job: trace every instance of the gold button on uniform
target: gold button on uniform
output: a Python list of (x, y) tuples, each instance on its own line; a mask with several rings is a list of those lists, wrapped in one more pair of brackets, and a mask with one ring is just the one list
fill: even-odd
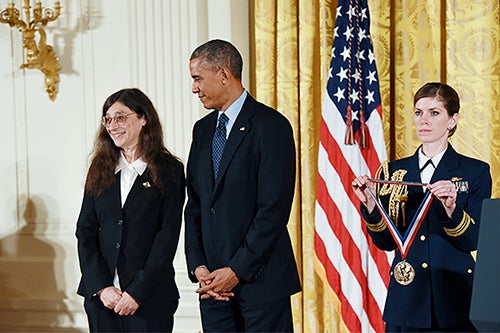
[(425, 262), (424, 263), (423, 262), (421, 266), (423, 266), (421, 267), (425, 269), (428, 268), (428, 264)]
[(420, 238), (421, 241), (424, 241), (426, 239), (425, 235), (421, 235)]
[(470, 267), (467, 271), (467, 273), (472, 274), (472, 272), (473, 272), (471, 268)]

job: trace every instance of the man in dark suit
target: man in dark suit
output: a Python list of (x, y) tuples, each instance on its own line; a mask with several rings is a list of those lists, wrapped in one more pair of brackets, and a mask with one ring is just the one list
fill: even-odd
[(253, 331), (288, 332), (293, 330), (290, 296), (301, 290), (298, 274), (287, 226), (294, 192), (295, 174), (295, 149), (292, 129), (287, 119), (275, 110), (258, 102), (248, 94), (241, 83), (242, 59), (237, 49), (230, 43), (220, 40), (212, 40), (196, 48), (190, 59), (190, 72), (193, 79), (192, 92), (197, 95), (205, 108), (215, 110), (195, 123), (187, 170), (188, 202), (185, 211), (185, 247), (190, 280), (199, 283), (200, 307), (204, 331), (231, 332)]

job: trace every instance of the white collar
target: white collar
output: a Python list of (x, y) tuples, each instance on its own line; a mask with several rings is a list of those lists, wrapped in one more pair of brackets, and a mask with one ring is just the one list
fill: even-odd
[[(418, 151), (419, 161), (419, 168), (422, 168), (429, 158), (423, 154), (422, 149), (422, 147), (420, 147)], [(431, 158), (433, 164), (436, 169), (438, 165), (443, 156), (446, 151), (446, 149), (440, 153), (437, 154)]]
[(128, 162), (122, 152), (121, 151), (119, 160), (117, 165), (115, 169), (115, 174), (127, 167), (130, 166), (140, 175), (142, 175), (146, 169), (147, 167), (147, 163), (143, 161), (141, 157), (140, 157), (131, 163), (128, 163)]

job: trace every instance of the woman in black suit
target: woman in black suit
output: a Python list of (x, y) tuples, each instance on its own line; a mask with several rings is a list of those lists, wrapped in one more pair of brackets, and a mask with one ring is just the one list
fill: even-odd
[(150, 99), (138, 89), (122, 89), (108, 97), (102, 108), (102, 125), (98, 131), (91, 163), (86, 180), (83, 202), (77, 224), (78, 252), (82, 276), (77, 293), (85, 298), (84, 304), (91, 332), (171, 332), (173, 327), (173, 317), (178, 305), (179, 294), (174, 279), (173, 259), (177, 248), (181, 224), (182, 209), (185, 197), (185, 182), (183, 164), (167, 150), (163, 142), (163, 134), (158, 115)]
[[(482, 161), (465, 156), (456, 152), (448, 141), (457, 128), (460, 104), (457, 92), (450, 86), (437, 82), (430, 82), (421, 87), (414, 96), (414, 122), (418, 138), (422, 144), (412, 156), (390, 162), (381, 168), (380, 177), (394, 182), (381, 187), (378, 192), (380, 205), (377, 209), (373, 194), (375, 190), (373, 182), (366, 175), (358, 177), (352, 183), (354, 191), (362, 203), (361, 209), (369, 233), (375, 245), (383, 250), (390, 251), (395, 250), (395, 257), (391, 267), (388, 291), (383, 318), (386, 323), (386, 332), (467, 332), (476, 330), (469, 319), (469, 311), (475, 262), (471, 252), (477, 249), (479, 222), (482, 201), (491, 197), (492, 182), (489, 165)], [(388, 212), (389, 219), (381, 217), (382, 208)], [(411, 241), (408, 246), (400, 246), (403, 240)], [(424, 182), (427, 186), (408, 186)], [(392, 237), (399, 234), (409, 237)], [(398, 245), (396, 239), (402, 241)]]

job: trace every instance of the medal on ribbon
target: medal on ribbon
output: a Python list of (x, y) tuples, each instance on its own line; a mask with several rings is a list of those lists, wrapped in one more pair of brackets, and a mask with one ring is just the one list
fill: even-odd
[(401, 260), (403, 261), (398, 262), (394, 268), (393, 274), (395, 279), (399, 284), (403, 285), (407, 285), (413, 282), (415, 275), (415, 271), (411, 264), (410, 264), (405, 260)]
[[(406, 259), (408, 252), (427, 213), (433, 198), (432, 193), (428, 191), (412, 219), (404, 235), (401, 235), (396, 225), (382, 205), (376, 195), (368, 188), (370, 195), (374, 200), (377, 208), (385, 221), (390, 232), (397, 245), (401, 255), (402, 261), (396, 264), (393, 271), (394, 277), (397, 282), (402, 285), (407, 285), (413, 282), (415, 275), (415, 271), (411, 264)], [(399, 209), (401, 204), (405, 205), (407, 198), (407, 186), (426, 186), (427, 184), (405, 181), (401, 180), (406, 173), (406, 170), (396, 170), (390, 180), (370, 179), (374, 183), (385, 184), (381, 191), (386, 194), (391, 194), (389, 209), (392, 215), (397, 221)], [(387, 165), (384, 165), (384, 171), (388, 171)], [(387, 175), (389, 172), (383, 172)]]

